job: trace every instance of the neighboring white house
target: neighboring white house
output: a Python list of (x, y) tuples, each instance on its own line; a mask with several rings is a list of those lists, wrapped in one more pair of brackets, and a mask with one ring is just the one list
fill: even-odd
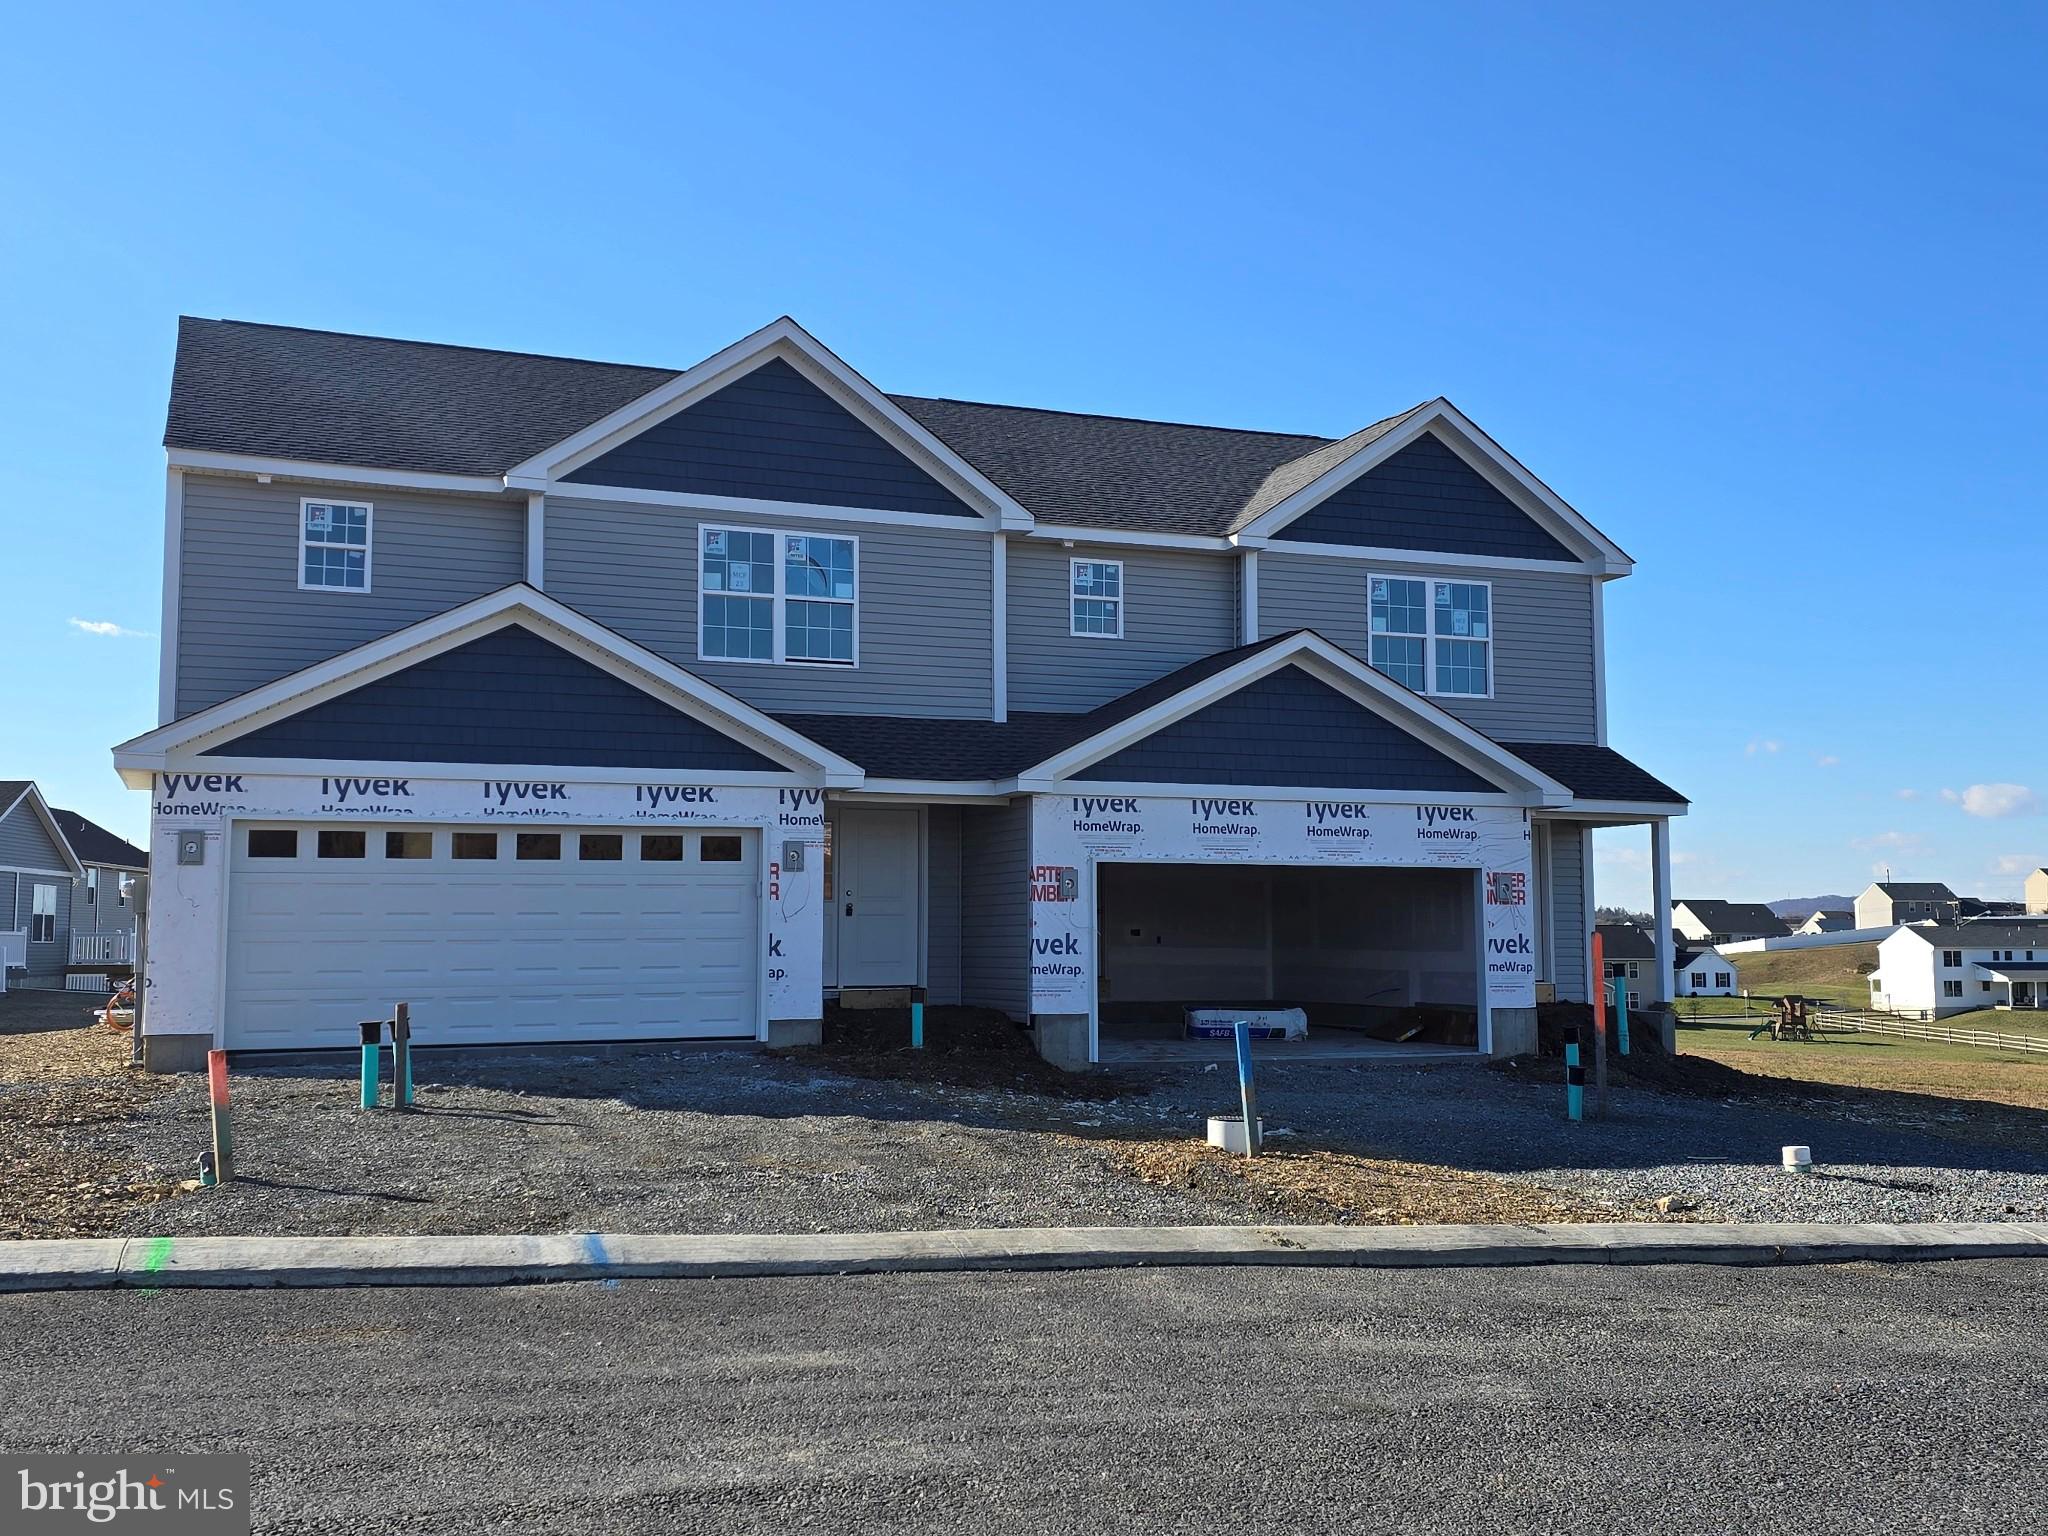
[(2040, 868), (2028, 875), (2024, 883), (2025, 905), (2027, 913), (2048, 915), (2048, 868)]
[(1718, 944), (1744, 940), (1787, 936), (1789, 930), (1786, 924), (1764, 904), (1731, 902), (1712, 899), (1692, 899), (1673, 902), (1672, 928), (1682, 936), (1701, 944)]
[(1870, 978), (1873, 1006), (1888, 1011), (1941, 1016), (1986, 1008), (2036, 1009), (2048, 1006), (2048, 924), (1979, 921), (1966, 924), (1940, 924), (1902, 927), (1879, 943), (1879, 968)]
[(1859, 929), (1928, 922), (1951, 922), (1960, 915), (1960, 900), (1950, 888), (1940, 882), (1912, 882), (1880, 881), (1872, 884), (1855, 899), (1855, 926)]
[(1681, 997), (1734, 996), (1739, 994), (1737, 969), (1734, 962), (1710, 944), (1701, 948), (1681, 947), (1677, 957), (1674, 982), (1675, 995)]

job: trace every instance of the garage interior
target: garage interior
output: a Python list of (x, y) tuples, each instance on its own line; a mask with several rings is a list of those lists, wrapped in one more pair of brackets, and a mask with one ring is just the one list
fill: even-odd
[(1231, 1054), (1229, 1041), (1186, 1039), (1185, 1012), (1188, 1008), (1301, 1009), (1309, 1020), (1307, 1040), (1260, 1040), (1258, 1054), (1292, 1057), (1437, 1055), (1475, 1050), (1480, 966), (1474, 871), (1462, 869), (1102, 862), (1096, 868), (1100, 965), (1098, 1000), (1099, 1050), (1103, 1060), (1215, 1059)]

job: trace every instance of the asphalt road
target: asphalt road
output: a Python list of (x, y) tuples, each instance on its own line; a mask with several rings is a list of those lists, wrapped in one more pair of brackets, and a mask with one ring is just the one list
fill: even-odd
[(344, 1532), (960, 1531), (965, 1532), (1734, 1532), (2038, 1532), (2048, 1493), (2042, 1448), (2048, 1425), (2048, 1264), (2004, 1261), (1757, 1271), (1704, 1267), (1401, 1272), (1232, 1269), (659, 1283), (482, 1290), (105, 1293), (0, 1297), (0, 1448), (10, 1452), (246, 1449), (254, 1456), (258, 1530)]

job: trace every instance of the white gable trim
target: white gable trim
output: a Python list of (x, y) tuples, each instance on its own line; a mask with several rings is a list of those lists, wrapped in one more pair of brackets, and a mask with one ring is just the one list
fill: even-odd
[[(1391, 681), (1320, 636), (1304, 631), (1270, 646), (1047, 759), (1018, 776), (1020, 790), (1058, 790), (1071, 775), (1232, 694), (1248, 684), (1287, 666), (1297, 666), (1496, 784), (1511, 803), (1563, 806), (1573, 798), (1567, 786), (1533, 768), (1438, 706)], [(1398, 798), (1413, 799), (1415, 792), (1406, 791)]]
[(786, 315), (506, 472), (505, 484), (513, 488), (578, 494), (578, 487), (560, 484), (561, 478), (651, 427), (698, 402), (774, 358), (781, 358), (965, 500), (984, 520), (1007, 529), (1029, 530), (1032, 514)]
[[(1401, 424), (1339, 462), (1238, 531), (1238, 541), (1265, 540), (1426, 433), (1435, 431), (1473, 468), (1587, 563), (1610, 575), (1626, 575), (1633, 566), (1630, 558), (1446, 400), (1440, 397), (1422, 407)], [(1436, 556), (1418, 550), (1413, 557), (1433, 560)], [(1544, 562), (1550, 569), (1558, 569), (1559, 562)]]
[(35, 812), (54, 845), (67, 860), (67, 871), (52, 871), (24, 868), (22, 872), (44, 874), (67, 873), (73, 878), (82, 879), (86, 870), (48, 807), (37, 785), (31, 780), (24, 791), (8, 806), (0, 809), (0, 821), (4, 821), (18, 809), (26, 805)]
[[(737, 698), (531, 587), (514, 584), (136, 738), (115, 748), (115, 766), (131, 787), (148, 787), (150, 775), (219, 743), (289, 716), (509, 625), (523, 623), (583, 659), (681, 711), (830, 786), (858, 786), (866, 775), (857, 765), (825, 749)], [(270, 772), (284, 771), (275, 760), (266, 760)], [(203, 766), (218, 772), (218, 762), (208, 758)]]

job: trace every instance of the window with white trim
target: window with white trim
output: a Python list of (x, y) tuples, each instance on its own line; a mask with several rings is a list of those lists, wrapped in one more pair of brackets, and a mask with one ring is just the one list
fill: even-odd
[(1457, 697), (1490, 697), (1492, 693), (1492, 635), (1491, 583), (1371, 575), (1369, 579), (1369, 662), (1375, 669), (1419, 693)]
[(1707, 984), (1705, 971), (1696, 971), (1691, 973), (1691, 984), (1696, 988), (1705, 988)]
[(1076, 637), (1121, 638), (1123, 631), (1123, 561), (1078, 559), (1070, 560), (1070, 635)]
[(371, 504), (302, 498), (301, 503), (300, 534), (300, 589), (370, 591)]
[(1724, 971), (1718, 971), (1714, 973), (1715, 979), (1714, 984), (1716, 988), (1725, 989), (1732, 987), (1733, 981), (1732, 973)]
[(1943, 994), (1946, 999), (1957, 999), (1963, 997), (1963, 982), (1959, 979), (1952, 979), (1943, 981)]
[(32, 887), (31, 919), (28, 938), (31, 943), (54, 943), (57, 888), (53, 885), (39, 883)]
[(86, 872), (85, 888), (86, 898), (86, 904), (90, 907), (97, 906), (98, 884), (99, 871), (97, 867), (89, 867)]
[(850, 537), (706, 526), (700, 529), (698, 654), (702, 659), (851, 667), (858, 663), (858, 539)]

